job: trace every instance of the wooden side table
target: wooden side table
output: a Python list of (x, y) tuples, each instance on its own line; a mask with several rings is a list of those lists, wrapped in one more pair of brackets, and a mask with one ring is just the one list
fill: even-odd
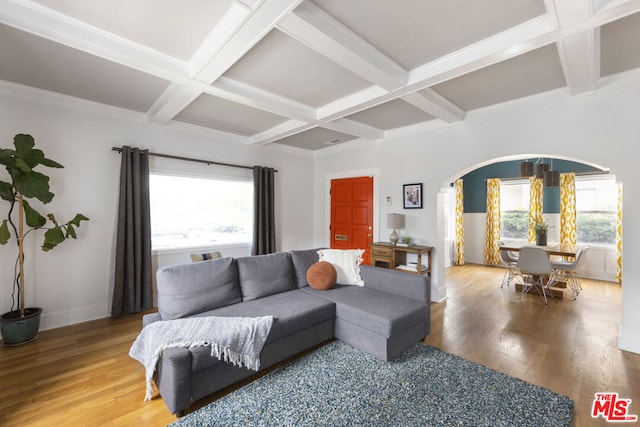
[[(371, 265), (379, 267), (402, 271), (415, 274), (428, 274), (430, 277), (431, 267), (431, 252), (434, 247), (417, 245), (405, 246), (400, 246), (385, 242), (376, 242), (371, 245)], [(416, 264), (407, 264), (407, 256), (410, 252), (416, 254), (418, 259)], [(423, 255), (426, 255), (426, 266), (423, 262)]]

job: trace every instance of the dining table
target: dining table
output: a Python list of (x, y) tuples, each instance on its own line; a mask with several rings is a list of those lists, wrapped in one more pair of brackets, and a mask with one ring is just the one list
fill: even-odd
[(513, 241), (504, 243), (504, 245), (500, 246), (500, 250), (519, 252), (523, 246), (533, 246), (541, 248), (549, 255), (553, 255), (569, 257), (575, 257), (580, 246), (576, 244), (551, 243), (546, 246), (538, 246), (533, 243), (525, 241)]
[[(526, 241), (509, 241), (498, 248), (502, 251), (519, 252), (522, 247), (527, 246), (533, 246), (541, 248), (550, 256), (575, 257), (580, 247), (579, 245), (575, 244), (551, 243), (545, 246), (539, 246), (534, 243)], [(563, 289), (566, 288), (566, 283), (561, 281), (553, 283), (550, 288), (548, 288), (547, 293), (557, 298), (564, 298), (564, 293)], [(520, 292), (522, 288), (522, 284), (516, 283), (514, 287), (516, 292)]]

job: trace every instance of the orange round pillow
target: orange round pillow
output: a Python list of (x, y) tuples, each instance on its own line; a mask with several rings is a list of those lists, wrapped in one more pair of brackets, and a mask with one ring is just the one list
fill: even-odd
[(337, 273), (335, 267), (330, 263), (326, 261), (318, 261), (309, 267), (306, 276), (310, 287), (319, 290), (327, 290), (332, 288), (335, 286), (337, 279)]

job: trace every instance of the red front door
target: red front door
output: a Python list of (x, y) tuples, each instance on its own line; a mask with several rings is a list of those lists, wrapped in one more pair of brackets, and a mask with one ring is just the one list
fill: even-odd
[(331, 240), (330, 247), (337, 249), (364, 249), (363, 264), (370, 264), (370, 246), (373, 241), (373, 177), (359, 177), (357, 178), (337, 179), (331, 181)]

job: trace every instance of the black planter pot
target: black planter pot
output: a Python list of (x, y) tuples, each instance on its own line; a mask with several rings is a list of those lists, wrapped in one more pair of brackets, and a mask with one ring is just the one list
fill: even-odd
[(25, 308), (25, 316), (21, 318), (19, 310), (4, 313), (0, 318), (0, 330), (3, 340), (5, 346), (10, 346), (24, 344), (32, 341), (36, 339), (39, 330), (42, 307)]
[(536, 235), (536, 245), (541, 246), (547, 246), (547, 234), (538, 234), (540, 235)]

